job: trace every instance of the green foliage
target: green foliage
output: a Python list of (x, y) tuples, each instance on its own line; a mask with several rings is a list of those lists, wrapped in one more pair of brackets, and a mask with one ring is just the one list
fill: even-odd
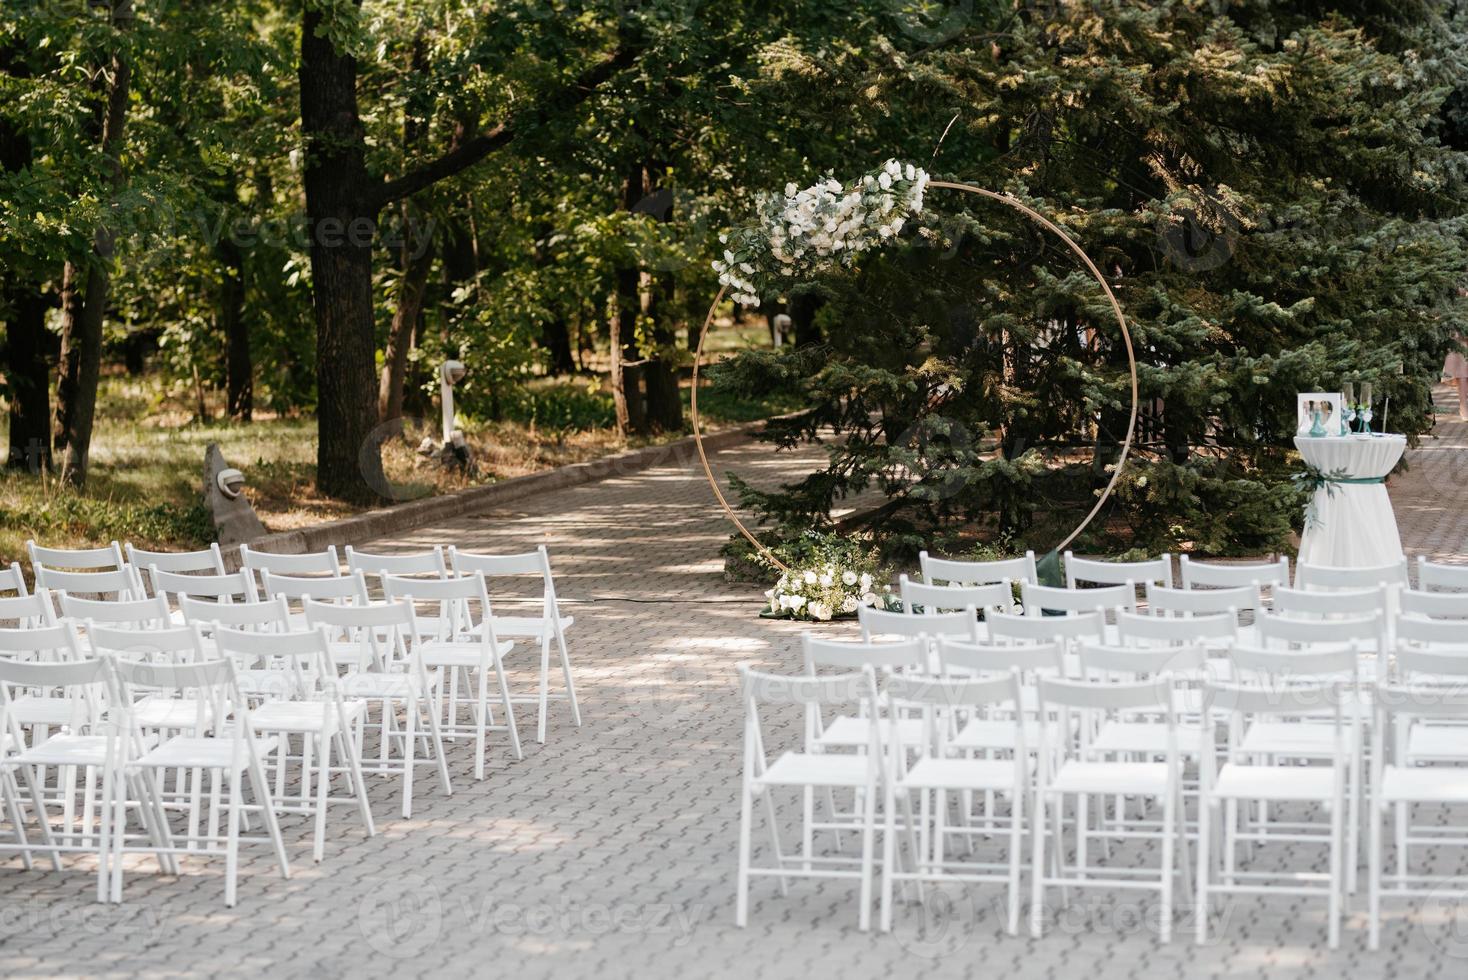
[(55, 493), (17, 509), (0, 507), (0, 522), (10, 530), (46, 542), (77, 537), (101, 541), (165, 542), (179, 548), (207, 546), (214, 538), (213, 519), (202, 501), (187, 506), (169, 502), (151, 504), (86, 497), (60, 489)]
[[(918, 53), (868, 45), (833, 59), (808, 47), (785, 51), (751, 89), (811, 111), (801, 132), (813, 157), (834, 134), (815, 117), (824, 104), (850, 104), (840, 123), (860, 131), (836, 175), (853, 176), (878, 152), (917, 161), (941, 177), (1008, 192), (1061, 225), (1104, 270), (1125, 309), (1137, 358), (1143, 418), (1120, 490), (1073, 547), (1110, 553), (1185, 548), (1221, 555), (1285, 549), (1302, 511), (1289, 479), (1296, 393), (1368, 379), (1392, 399), (1391, 426), (1414, 436), (1430, 428), (1430, 390), (1452, 335), (1468, 329), (1468, 303), (1458, 294), (1468, 254), (1468, 144), (1456, 122), (1464, 71), (1464, 19), (1441, 5), (1358, 4), (1325, 12), (1294, 2), (1123, 4), (1097, 1), (995, 12), (1003, 32), (978, 12), (937, 45)], [(1103, 294), (1066, 246), (1021, 216), (980, 197), (933, 189), (916, 233), (862, 262), (854, 278), (822, 278), (807, 287), (820, 303), (818, 348), (738, 356), (714, 374), (724, 392), (797, 391), (808, 411), (771, 431), (777, 446), (823, 439), (830, 465), (775, 493), (735, 484), (743, 500), (789, 534), (824, 522), (834, 502), (875, 487), (886, 500), (866, 524), (894, 554), (932, 542), (993, 539), (1045, 553), (1091, 510), (1126, 434), (1130, 382), (1116, 321)]]

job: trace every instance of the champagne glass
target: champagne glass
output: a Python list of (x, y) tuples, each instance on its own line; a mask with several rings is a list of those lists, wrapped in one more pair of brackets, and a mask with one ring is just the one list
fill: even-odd
[(1355, 418), (1354, 406), (1355, 402), (1354, 384), (1348, 380), (1344, 385), (1340, 432), (1341, 437), (1347, 435), (1349, 431), (1348, 426)]
[(1373, 414), (1371, 409), (1372, 399), (1372, 382), (1363, 382), (1361, 386), (1361, 404), (1358, 411), (1358, 416), (1362, 422), (1362, 431), (1369, 434)]

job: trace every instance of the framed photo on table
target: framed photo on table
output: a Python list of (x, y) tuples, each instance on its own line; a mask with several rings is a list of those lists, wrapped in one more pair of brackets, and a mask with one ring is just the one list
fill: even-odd
[(1313, 425), (1313, 411), (1318, 407), (1322, 412), (1322, 424), (1327, 434), (1332, 435), (1340, 434), (1341, 429), (1344, 398), (1341, 392), (1304, 392), (1297, 394), (1297, 435), (1308, 435)]

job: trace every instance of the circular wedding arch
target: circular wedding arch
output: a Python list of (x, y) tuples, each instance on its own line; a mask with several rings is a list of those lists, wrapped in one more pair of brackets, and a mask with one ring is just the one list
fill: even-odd
[[(1109, 481), (1085, 518), (1053, 549), (1056, 553), (1069, 545), (1093, 520), (1113, 491), (1121, 475), (1132, 444), (1139, 409), (1139, 389), (1135, 355), (1129, 331), (1121, 305), (1099, 269), (1077, 242), (1051, 220), (1010, 195), (992, 191), (969, 183), (932, 180), (927, 187), (972, 193), (1003, 204), (1023, 214), (1061, 239), (1080, 259), (1103, 290), (1117, 319), (1127, 356), (1131, 387), (1131, 403), (1128, 423), (1120, 454)], [(712, 471), (703, 442), (698, 404), (699, 374), (708, 330), (728, 289), (727, 285), (721, 287), (710, 308), (701, 329), (694, 357), (690, 406), (694, 440), (706, 479), (725, 514), (738, 530), (766, 560), (786, 574), (791, 570), (743, 524), (723, 493)]]

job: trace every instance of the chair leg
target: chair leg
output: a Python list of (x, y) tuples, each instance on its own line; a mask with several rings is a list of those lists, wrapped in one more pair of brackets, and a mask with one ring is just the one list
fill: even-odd
[(860, 888), (859, 929), (864, 932), (870, 930), (874, 867), (874, 853), (877, 787), (874, 783), (866, 788), (863, 817), (861, 869)]
[(879, 929), (884, 932), (890, 931), (892, 924), (892, 907), (896, 854), (896, 832), (895, 795), (889, 782), (884, 799), (885, 827), (883, 841), (883, 855)]
[(808, 785), (802, 788), (802, 829), (801, 854), (803, 859), (802, 868), (807, 873), (812, 870), (814, 807), (814, 787)]
[(1382, 809), (1374, 792), (1372, 803), (1368, 808), (1369, 815), (1368, 834), (1368, 864), (1369, 916), (1368, 949), (1372, 951), (1378, 950), (1380, 946), (1381, 916), (1381, 884), (1383, 857)]
[(1328, 914), (1328, 944), (1331, 949), (1339, 948), (1344, 892), (1347, 888), (1347, 883), (1353, 876), (1348, 869), (1343, 882), (1342, 865), (1347, 856), (1342, 853), (1347, 847), (1346, 840), (1354, 838), (1354, 827), (1348, 828), (1342, 824), (1348, 819), (1355, 821), (1355, 816), (1348, 817), (1343, 811), (1345, 802), (1337, 792), (1331, 815), (1331, 829)]
[[(238, 766), (230, 767), (228, 793), (229, 799), (227, 821), (225, 903), (227, 907), (234, 907), (237, 899), (237, 878), (241, 807), (241, 772)], [(264, 805), (268, 811), (271, 804), (267, 801)]]
[(1173, 921), (1174, 854), (1177, 815), (1176, 810), (1176, 794), (1170, 789), (1165, 795), (1163, 807), (1162, 874), (1159, 914), (1159, 940), (1164, 943), (1170, 941)]
[[(0, 795), (3, 795), (7, 813), (15, 830), (16, 841), (19, 846), (24, 869), (29, 872), (34, 868), (28, 837), (25, 830), (23, 812), (19, 802), (19, 791), (10, 768), (0, 769)], [(60, 855), (52, 855), (58, 859)]]
[[(323, 732), (320, 738), (319, 766), (320, 770), (317, 780), (316, 793), (316, 807), (313, 852), (314, 861), (318, 863), (323, 860), (326, 817), (329, 793), (332, 739)], [(304, 740), (309, 743), (311, 739), (308, 735)]]
[(736, 908), (736, 925), (742, 928), (747, 925), (748, 911), (749, 876), (752, 829), (752, 794), (746, 778), (741, 790), (741, 801)]
[[(416, 727), (420, 705), (417, 699), (410, 694), (406, 700), (405, 721), (405, 733), (403, 761), (402, 806), (401, 812), (404, 819), (412, 818), (413, 775), (416, 747)], [(429, 711), (436, 715), (430, 705)], [(428, 700), (425, 693), (424, 702)]]
[(375, 827), (371, 812), (364, 775), (361, 769), (360, 760), (361, 746), (344, 727), (337, 736), (341, 741), (338, 752), (346, 761), (351, 790), (357, 800), (359, 812), (368, 837), (375, 836)]
[(1020, 894), (1022, 874), (1023, 837), (1022, 828), (1023, 820), (1024, 796), (1023, 787), (1017, 787), (1012, 796), (1009, 849), (1008, 915), (1007, 930), (1012, 937), (1018, 934), (1020, 914)]
[[(43, 795), (36, 781), (32, 767), (23, 765), (18, 767), (21, 771), (38, 818), (43, 843), (50, 849), (53, 869), (59, 873), (63, 868), (59, 852), (56, 848)], [(17, 826), (22, 826), (18, 821)]]
[(543, 632), (541, 647), (541, 657), (539, 678), (538, 701), (537, 743), (543, 744), (545, 740), (547, 722), (550, 649), (550, 637), (548, 632)]
[(563, 632), (557, 627), (556, 637), (567, 698), (571, 709), (573, 722), (576, 727), (581, 727), (582, 721), (578, 700), (576, 694), (567, 647)]
[(487, 724), (488, 692), (487, 686), (488, 682), (487, 668), (481, 667), (477, 672), (477, 694), (475, 718), (476, 722), (475, 751), (475, 778), (482, 781), (485, 777), (486, 730)]
[(517, 761), (524, 757), (504, 669), (503, 659), (496, 656), (494, 664), (501, 702), (506, 714), (506, 723), (512, 746)]
[(1200, 946), (1207, 942), (1209, 903), (1209, 884), (1210, 868), (1209, 864), (1211, 824), (1211, 808), (1210, 803), (1200, 788), (1198, 796), (1198, 829), (1197, 860), (1195, 880), (1195, 940)]
[(1041, 938), (1043, 931), (1043, 902), (1045, 890), (1044, 880), (1045, 870), (1045, 837), (1047, 822), (1047, 804), (1044, 793), (1040, 791), (1035, 793), (1035, 806), (1032, 818), (1032, 853), (1031, 862), (1032, 888), (1030, 918), (1030, 931), (1033, 938)]
[(264, 823), (275, 853), (282, 878), (289, 879), (290, 875), (289, 863), (271, 795), (268, 781), (258, 758), (247, 760), (249, 768), (249, 777), (262, 812)]

